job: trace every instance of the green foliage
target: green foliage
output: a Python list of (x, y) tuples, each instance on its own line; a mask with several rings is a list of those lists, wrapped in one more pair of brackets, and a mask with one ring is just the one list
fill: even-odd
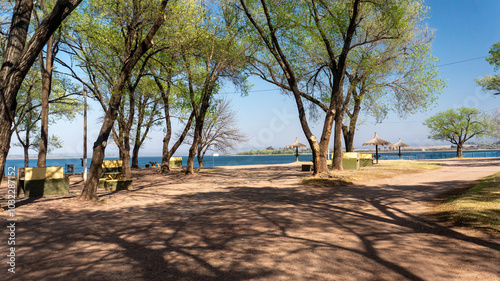
[(424, 123), (430, 130), (429, 138), (439, 140), (444, 140), (460, 146), (471, 138), (491, 137), (495, 135), (496, 124), (491, 116), (480, 110), (473, 108), (462, 107), (457, 109), (451, 109), (437, 114), (427, 119)]
[[(51, 135), (48, 139), (48, 151), (49, 153), (56, 149), (62, 148), (63, 144), (63, 141), (59, 137), (55, 135)], [(38, 152), (40, 145), (40, 135), (37, 135), (34, 139), (33, 143), (31, 148), (36, 151)]]
[[(477, 84), (482, 87), (484, 91), (491, 91), (495, 94), (500, 93), (500, 73), (496, 73), (492, 75), (486, 75), (485, 77), (476, 79)], [(486, 59), (490, 64), (494, 66), (495, 71), (498, 71), (500, 68), (500, 42), (496, 42), (491, 48), (489, 52), (490, 55)]]
[(490, 56), (485, 59), (489, 62), (489, 63), (495, 67), (495, 71), (496, 70), (500, 69), (500, 42), (496, 42), (498, 43), (493, 44), (489, 52)]

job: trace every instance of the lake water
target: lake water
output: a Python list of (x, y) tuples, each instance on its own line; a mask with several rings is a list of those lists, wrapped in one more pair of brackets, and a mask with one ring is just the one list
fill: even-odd
[[(253, 165), (260, 164), (281, 164), (290, 163), (295, 161), (295, 155), (277, 155), (255, 156), (222, 156), (215, 157), (205, 156), (204, 163), (204, 167), (221, 166)], [(440, 151), (438, 152), (402, 152), (402, 159), (437, 159), (452, 158), (456, 156), (456, 151)], [(81, 160), (77, 158), (64, 158), (62, 159), (47, 159), (47, 166), (60, 166), (64, 167), (67, 164), (73, 164), (76, 173), (80, 173), (84, 170), (81, 165)], [(463, 154), (465, 158), (476, 157), (500, 157), (500, 150), (480, 150), (478, 151), (464, 151)], [(24, 164), (24, 160), (20, 159), (9, 159), (6, 163), (6, 172), (8, 167), (22, 168)], [(161, 163), (161, 157), (139, 157), (139, 166), (143, 167), (151, 161)], [(380, 160), (392, 160), (399, 159), (397, 152), (385, 153), (378, 153), (381, 155)], [(311, 161), (313, 157), (309, 154), (299, 155), (299, 161)], [(35, 167), (37, 159), (30, 159), (29, 163), (30, 167)], [(183, 167), (187, 162), (187, 156), (183, 156)], [(106, 160), (116, 160), (119, 158), (106, 158)], [(199, 166), (195, 158), (195, 167)], [(88, 163), (89, 168), (91, 159), (89, 157)]]

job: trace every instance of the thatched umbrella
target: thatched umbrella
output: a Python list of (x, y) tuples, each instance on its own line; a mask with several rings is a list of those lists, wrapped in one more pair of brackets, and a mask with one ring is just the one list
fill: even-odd
[(296, 141), (290, 145), (286, 146), (285, 149), (296, 148), (296, 161), (300, 161), (298, 159), (299, 155), (298, 150), (299, 147), (304, 148), (308, 147), (307, 146), (299, 142), (298, 143), (298, 139), (296, 136)]
[(383, 140), (379, 138), (376, 132), (375, 133), (375, 137), (371, 140), (367, 142), (363, 143), (363, 145), (375, 145), (376, 147), (376, 154), (375, 159), (376, 157), (376, 163), (378, 164), (379, 155), (378, 154), (378, 146), (380, 145), (384, 146), (391, 145), (391, 143), (387, 141)]
[(401, 152), (401, 147), (410, 147), (410, 146), (401, 142), (401, 138), (398, 139), (400, 140), (396, 143), (393, 144), (388, 148), (392, 149), (399, 148), (399, 154), (398, 152), (399, 158), (400, 160), (402, 155)]

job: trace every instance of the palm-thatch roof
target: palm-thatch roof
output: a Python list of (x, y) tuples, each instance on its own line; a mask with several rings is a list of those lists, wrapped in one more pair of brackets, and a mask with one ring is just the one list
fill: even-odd
[(296, 148), (300, 147), (302, 148), (306, 148), (307, 146), (299, 142), (298, 143), (298, 138), (296, 138), (296, 141), (290, 145), (286, 146), (285, 149)]
[(375, 137), (369, 141), (362, 144), (365, 145), (380, 145), (384, 146), (391, 145), (391, 143), (385, 140), (379, 138), (376, 132), (375, 133)]
[(403, 147), (410, 147), (410, 146), (406, 144), (401, 142), (401, 138), (398, 139), (400, 140), (396, 143), (393, 144), (388, 148), (393, 149)]

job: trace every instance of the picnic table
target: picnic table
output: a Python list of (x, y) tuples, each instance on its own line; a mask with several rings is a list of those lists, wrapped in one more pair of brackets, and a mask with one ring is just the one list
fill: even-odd
[(101, 178), (105, 178), (109, 180), (120, 180), (123, 174), (122, 167), (122, 161), (120, 160), (104, 160), (102, 164), (102, 173)]

